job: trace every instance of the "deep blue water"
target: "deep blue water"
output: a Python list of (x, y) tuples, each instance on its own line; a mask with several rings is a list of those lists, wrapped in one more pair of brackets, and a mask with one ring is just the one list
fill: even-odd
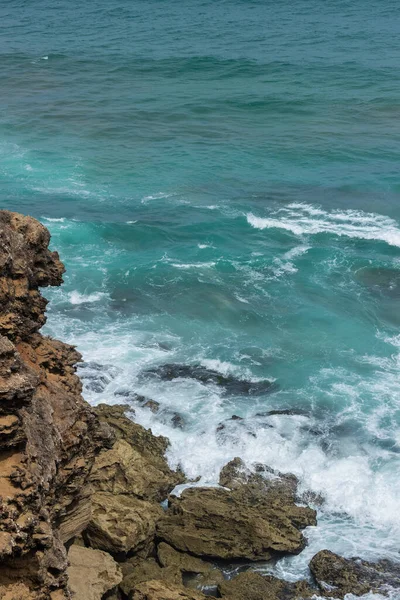
[[(104, 380), (94, 391), (86, 378), (85, 396), (92, 402), (121, 402), (121, 392), (140, 392), (160, 402), (161, 411), (156, 415), (132, 401), (138, 421), (171, 438), (169, 457), (172, 465), (181, 464), (190, 477), (203, 476), (202, 482), (216, 482), (220, 467), (236, 455), (297, 474), (303, 489), (321, 493), (326, 502), (319, 508), (319, 526), (309, 530), (310, 547), (299, 556), (281, 563), (276, 570), (288, 577), (300, 577), (311, 554), (324, 546), (348, 555), (399, 560), (400, 344), (400, 6), (394, 0), (204, 1), (52, 0), (18, 0), (0, 3), (0, 188), (3, 207), (34, 215), (47, 224), (67, 269), (63, 289), (45, 291), (51, 301), (46, 332), (77, 344), (86, 361), (103, 365)], [(276, 381), (275, 392), (250, 397), (237, 394), (223, 395), (220, 389), (188, 378), (163, 383), (143, 371), (165, 363), (197, 364), (244, 379)], [(271, 409), (294, 409), (302, 415), (256, 416)], [(228, 421), (223, 436), (215, 428), (235, 413), (245, 421)], [(183, 416), (184, 428), (173, 428), (174, 411)], [(97, 374), (94, 365), (80, 369), (83, 377)]]

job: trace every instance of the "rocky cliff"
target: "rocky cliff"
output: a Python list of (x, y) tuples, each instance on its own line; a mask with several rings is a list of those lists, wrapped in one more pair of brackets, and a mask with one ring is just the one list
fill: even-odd
[(0, 595), (18, 590), (22, 598), (35, 597), (65, 598), (67, 557), (65, 544), (86, 527), (89, 518), (87, 481), (96, 454), (107, 438), (96, 417), (81, 396), (81, 385), (74, 366), (81, 356), (71, 346), (42, 336), (39, 331), (45, 320), (46, 301), (39, 291), (39, 287), (61, 284), (64, 268), (56, 252), (49, 252), (49, 233), (40, 223), (29, 217), (3, 211), (0, 215), (0, 491), (1, 502), (0, 541)]

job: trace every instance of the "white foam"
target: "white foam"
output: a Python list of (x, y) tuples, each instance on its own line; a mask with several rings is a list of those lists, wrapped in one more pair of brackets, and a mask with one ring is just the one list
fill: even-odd
[(250, 213), (246, 215), (248, 223), (253, 227), (261, 230), (275, 228), (286, 230), (298, 235), (314, 235), (320, 233), (327, 233), (338, 236), (345, 236), (351, 238), (383, 241), (390, 245), (400, 247), (400, 228), (396, 221), (386, 216), (377, 214), (351, 210), (343, 211), (336, 210), (329, 212), (307, 204), (293, 203), (284, 208), (271, 212), (269, 217), (263, 218)]
[(217, 263), (213, 262), (205, 262), (201, 263), (171, 263), (171, 265), (175, 268), (181, 269), (202, 268), (209, 268), (213, 267)]
[(86, 303), (91, 303), (99, 301), (106, 297), (106, 294), (102, 292), (98, 292), (86, 295), (81, 293), (77, 291), (73, 291), (69, 293), (69, 302), (74, 305), (78, 305)]
[(64, 222), (65, 220), (65, 218), (56, 218), (44, 217), (45, 216), (41, 217), (43, 219), (50, 222)]

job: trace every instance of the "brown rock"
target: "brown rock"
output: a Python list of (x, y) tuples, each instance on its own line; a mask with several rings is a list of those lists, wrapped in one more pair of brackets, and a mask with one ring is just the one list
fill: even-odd
[(138, 585), (132, 597), (132, 600), (204, 600), (206, 597), (202, 593), (175, 585), (167, 582), (157, 580), (153, 580)]
[(146, 463), (147, 467), (159, 472), (159, 477), (161, 481), (159, 497), (163, 500), (169, 492), (178, 484), (183, 482), (185, 478), (183, 474), (171, 470), (165, 457), (165, 453), (169, 444), (169, 440), (162, 436), (154, 436), (151, 431), (134, 422), (123, 414), (130, 408), (128, 406), (122, 405), (116, 405), (112, 406), (101, 404), (95, 410), (101, 422), (104, 422), (111, 427), (118, 440), (121, 439), (130, 444), (134, 451), (139, 454)]
[(130, 600), (133, 598), (135, 591), (139, 584), (153, 580), (158, 580), (172, 583), (178, 585), (182, 585), (182, 577), (179, 570), (172, 566), (164, 568), (157, 563), (155, 559), (147, 559), (134, 567), (124, 578), (120, 586), (120, 588), (126, 597)]
[(163, 500), (175, 485), (176, 477), (172, 470), (169, 474), (166, 469), (161, 470), (139, 452), (131, 445), (123, 439), (118, 439), (112, 449), (102, 452), (97, 458), (91, 474), (91, 481), (95, 489), (99, 491), (109, 492), (113, 494), (130, 494), (142, 499), (154, 500), (159, 502)]
[(129, 552), (138, 551), (151, 545), (155, 532), (156, 522), (162, 517), (163, 513), (161, 506), (157, 503), (145, 501), (132, 496), (122, 494), (116, 495), (106, 492), (96, 492), (92, 499), (92, 516), (88, 527), (84, 533), (85, 539), (91, 547), (101, 549), (115, 555), (120, 554), (124, 555)]
[(228, 581), (225, 581), (218, 586), (218, 590), (222, 598), (229, 600), (305, 600), (310, 598), (317, 593), (317, 590), (312, 588), (306, 581), (300, 581), (292, 584), (272, 576), (262, 576), (258, 573), (247, 571)]
[(43, 226), (32, 218), (0, 210), (0, 509), (2, 517), (0, 521), (0, 597), (18, 597), (21, 589), (26, 598), (65, 598), (67, 558), (60, 532), (69, 516), (74, 513), (81, 515), (73, 527), (64, 527), (63, 541), (85, 526), (87, 521), (78, 505), (85, 501), (88, 478), (96, 454), (103, 443), (97, 419), (80, 395), (81, 385), (75, 373), (75, 364), (80, 357), (72, 347), (40, 335), (39, 330), (45, 321), (44, 311), (47, 303), (38, 287), (61, 284), (64, 268), (56, 252), (48, 251), (49, 233)]
[(69, 551), (68, 558), (71, 564), (68, 568), (69, 586), (75, 600), (101, 600), (104, 594), (119, 584), (122, 579), (122, 574), (118, 565), (109, 554), (98, 550), (72, 545)]
[(171, 498), (168, 511), (157, 527), (158, 536), (176, 549), (199, 556), (229, 560), (242, 558), (252, 560), (268, 560), (274, 552), (299, 553), (307, 542), (299, 530), (307, 526), (316, 524), (316, 514), (314, 510), (296, 505), (295, 493), (297, 480), (292, 476), (280, 477), (274, 474), (271, 480), (266, 481), (260, 474), (252, 476), (244, 470), (244, 464), (236, 458), (221, 472), (221, 483), (226, 486), (230, 485), (232, 490), (217, 488), (196, 488), (186, 489), (180, 498)]
[(313, 557), (310, 563), (310, 569), (322, 592), (334, 598), (342, 598), (349, 593), (359, 596), (371, 591), (384, 594), (386, 586), (400, 590), (400, 565), (386, 560), (372, 563), (356, 558), (346, 559), (327, 550), (322, 550)]

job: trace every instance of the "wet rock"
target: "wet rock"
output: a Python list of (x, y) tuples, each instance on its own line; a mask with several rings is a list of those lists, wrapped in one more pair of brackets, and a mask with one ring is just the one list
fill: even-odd
[(147, 400), (143, 405), (143, 407), (148, 408), (149, 408), (151, 412), (156, 413), (158, 412), (160, 408), (160, 404), (156, 401), (152, 400)]
[(374, 563), (364, 561), (359, 558), (346, 559), (327, 550), (322, 550), (313, 557), (310, 563), (310, 569), (322, 593), (334, 598), (342, 598), (349, 593), (360, 596), (371, 591), (386, 595), (386, 586), (400, 590), (400, 564), (384, 560)]
[(68, 556), (70, 564), (68, 568), (69, 586), (75, 600), (101, 600), (104, 594), (117, 586), (122, 581), (122, 575), (118, 565), (109, 554), (98, 550), (72, 545), (69, 551)]
[(310, 413), (307, 411), (300, 409), (285, 409), (277, 410), (279, 409), (275, 410), (272, 410), (264, 412), (260, 412), (256, 413), (255, 417), (261, 417), (278, 416), (282, 415), (293, 416), (302, 416), (309, 417)]
[(183, 417), (178, 413), (175, 412), (172, 417), (171, 420), (173, 427), (181, 429), (183, 429), (185, 425), (185, 421)]
[(137, 564), (124, 578), (120, 586), (121, 589), (125, 597), (129, 600), (134, 597), (135, 590), (139, 584), (153, 580), (163, 581), (182, 586), (182, 577), (180, 571), (172, 566), (162, 568), (153, 557)]
[(267, 393), (271, 393), (277, 390), (277, 385), (273, 382), (267, 380), (255, 382), (240, 379), (230, 375), (224, 375), (218, 372), (199, 365), (166, 364), (155, 368), (150, 369), (144, 372), (145, 375), (154, 375), (165, 381), (170, 381), (181, 378), (189, 379), (193, 379), (206, 385), (211, 384), (222, 388), (226, 394), (235, 395), (258, 395)]
[(263, 576), (254, 572), (247, 571), (228, 581), (224, 581), (218, 586), (218, 590), (222, 598), (229, 600), (305, 600), (312, 597), (317, 593), (316, 589), (311, 587), (306, 581), (300, 581), (292, 584), (272, 576)]
[(270, 481), (265, 481), (259, 474), (255, 479), (244, 483), (238, 476), (236, 463), (234, 471), (235, 478), (225, 470), (221, 477), (221, 484), (225, 485), (230, 484), (232, 489), (212, 488), (192, 488), (184, 490), (180, 498), (171, 497), (168, 511), (157, 527), (157, 536), (178, 550), (202, 557), (229, 560), (239, 559), (258, 560), (269, 560), (275, 552), (290, 553), (298, 553), (305, 547), (306, 541), (300, 530), (307, 526), (316, 524), (316, 514), (313, 509), (295, 505), (295, 492), (296, 480), (291, 478), (286, 480), (276, 476)]
[(79, 365), (79, 375), (85, 389), (91, 391), (98, 393), (102, 393), (109, 383), (117, 376), (119, 369), (112, 365), (104, 365), (94, 362), (81, 362)]
[(130, 600), (205, 600), (206, 597), (200, 592), (192, 590), (167, 582), (157, 580), (153, 580), (138, 585), (133, 594)]

